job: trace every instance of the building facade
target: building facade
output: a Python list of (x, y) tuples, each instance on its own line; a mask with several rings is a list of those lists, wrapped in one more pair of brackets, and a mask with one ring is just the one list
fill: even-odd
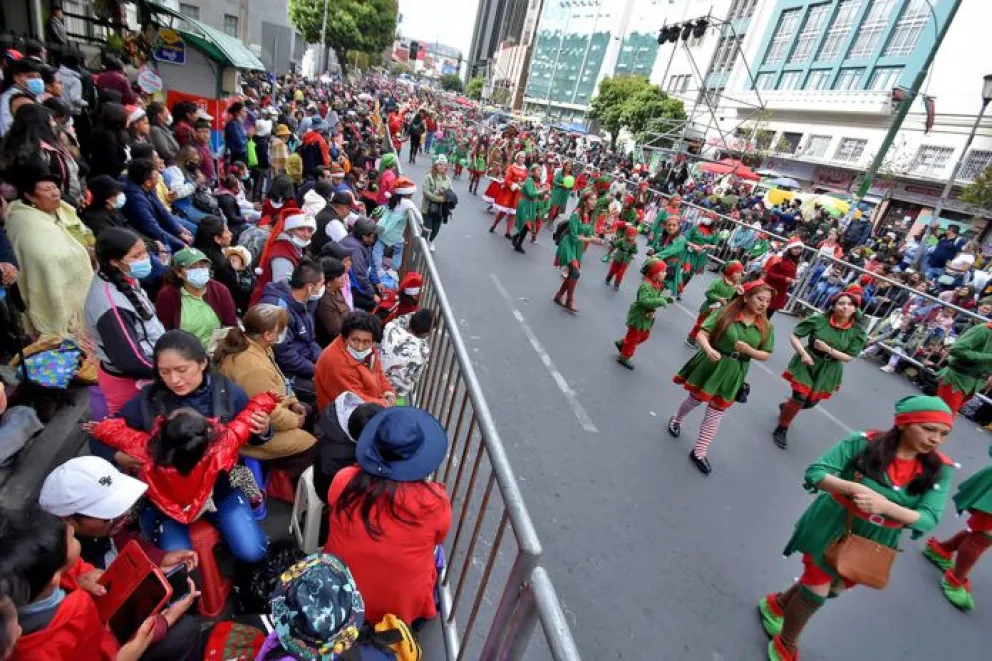
[(496, 54), (502, 44), (508, 40), (520, 43), (529, 3), (533, 0), (480, 0), (476, 16), (471, 44), (467, 58), (467, 77), (483, 76), (490, 77)]
[[(456, 48), (434, 42), (403, 38), (394, 41), (392, 53), (393, 60), (409, 65), (416, 72), (431, 78), (439, 78), (444, 75), (459, 75), (463, 60), (463, 54)], [(411, 59), (411, 42), (417, 42), (418, 46), (415, 59)]]

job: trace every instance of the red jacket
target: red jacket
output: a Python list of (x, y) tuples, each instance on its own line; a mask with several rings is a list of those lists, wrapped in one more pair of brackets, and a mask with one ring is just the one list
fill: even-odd
[(155, 506), (171, 518), (181, 523), (188, 524), (194, 521), (211, 495), (219, 473), (229, 471), (237, 462), (240, 449), (251, 436), (250, 419), (254, 412), (271, 413), (280, 401), (271, 393), (263, 393), (252, 398), (244, 409), (226, 427), (216, 423), (218, 434), (206, 451), (204, 456), (190, 474), (182, 475), (174, 467), (157, 465), (149, 454), (148, 444), (151, 434), (129, 428), (123, 418), (107, 419), (97, 425), (91, 434), (98, 440), (140, 461), (139, 479), (148, 484), (148, 497)]
[[(230, 292), (226, 286), (214, 280), (209, 280), (203, 299), (213, 310), (217, 315), (222, 326), (227, 327), (238, 326), (238, 321), (235, 305)], [(182, 301), (180, 287), (171, 284), (167, 284), (161, 288), (155, 300), (156, 314), (167, 331), (179, 328), (181, 324)]]
[(796, 278), (797, 270), (797, 263), (785, 257), (783, 257), (771, 266), (767, 271), (765, 279), (768, 285), (774, 288), (775, 292), (768, 309), (771, 311), (776, 311), (784, 308), (786, 304), (788, 297), (789, 288), (792, 284), (787, 280)]
[(443, 542), (450, 528), (452, 516), (450, 501), (443, 484), (419, 482), (399, 484), (395, 496), (395, 506), (404, 518), (416, 522), (411, 525), (390, 516), (388, 509), (378, 501), (370, 514), (383, 533), (377, 540), (367, 533), (358, 506), (344, 513), (332, 507), (351, 480), (361, 469), (353, 466), (338, 471), (329, 489), (328, 502), (332, 504), (330, 533), (324, 552), (336, 555), (343, 560), (352, 572), (365, 604), (365, 616), (369, 622), (378, 622), (389, 612), (407, 623), (421, 618), (431, 619), (437, 614), (433, 596), (437, 575), (434, 558), (435, 547)]
[(261, 273), (258, 278), (250, 299), (250, 305), (254, 307), (261, 299), (265, 288), (272, 280), (272, 274), (271, 263), (274, 258), (283, 258), (292, 262), (294, 267), (299, 264), (302, 259), (302, 251), (291, 242), (284, 239), (279, 239), (274, 241), (269, 249), (268, 254), (264, 256), (260, 265)]
[(373, 348), (369, 357), (365, 361), (359, 362), (348, 352), (344, 339), (339, 335), (321, 354), (316, 363), (314, 377), (318, 408), (321, 412), (345, 391), (350, 391), (358, 395), (366, 402), (384, 403), (384, 394), (395, 390), (383, 373), (378, 349)]

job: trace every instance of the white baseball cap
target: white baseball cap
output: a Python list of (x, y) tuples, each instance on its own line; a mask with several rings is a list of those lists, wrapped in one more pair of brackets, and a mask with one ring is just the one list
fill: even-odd
[(213, 116), (208, 113), (202, 108), (198, 108), (195, 115), (197, 119), (210, 120), (214, 120)]
[(111, 520), (124, 515), (144, 494), (148, 488), (146, 484), (121, 472), (105, 459), (95, 456), (84, 456), (71, 459), (57, 467), (44, 481), (39, 497), (40, 507), (61, 518), (78, 514), (98, 519)]

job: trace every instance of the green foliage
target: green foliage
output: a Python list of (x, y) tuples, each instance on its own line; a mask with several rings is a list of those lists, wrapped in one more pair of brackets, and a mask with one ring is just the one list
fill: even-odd
[(606, 77), (600, 83), (597, 95), (593, 99), (587, 116), (598, 121), (609, 134), (614, 148), (620, 131), (625, 128), (637, 136), (647, 130), (651, 122), (662, 118), (671, 119), (684, 119), (685, 115), (683, 103), (663, 92), (659, 86), (653, 85), (645, 77), (626, 75), (627, 76)]
[(992, 208), (992, 168), (991, 166), (975, 177), (974, 181), (963, 189), (961, 196), (962, 200), (968, 203), (985, 208)]
[(463, 85), (459, 76), (455, 74), (446, 74), (441, 76), (440, 81), (443, 90), (450, 91), (461, 92), (463, 89)]
[(491, 103), (498, 106), (508, 106), (511, 101), (509, 88), (499, 87), (494, 89), (490, 99)]
[(406, 74), (411, 75), (414, 73), (412, 67), (402, 62), (394, 61), (389, 66), (389, 71), (394, 75)]
[(467, 95), (470, 99), (477, 100), (481, 100), (485, 82), (483, 77), (477, 76), (470, 80), (467, 87)]
[(396, 29), (398, 5), (396, 0), (289, 0), (288, 15), (293, 25), (303, 36), (307, 43), (315, 44), (320, 43), (325, 3), (327, 7), (326, 45), (331, 47), (337, 54), (342, 66), (346, 61), (346, 53), (353, 51), (368, 54), (378, 53), (392, 44)]

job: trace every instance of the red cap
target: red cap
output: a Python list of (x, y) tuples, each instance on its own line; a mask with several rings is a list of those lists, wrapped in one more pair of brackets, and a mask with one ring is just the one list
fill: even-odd
[(727, 276), (731, 276), (735, 275), (739, 273), (743, 273), (745, 269), (743, 264), (739, 261), (733, 260), (725, 264), (723, 268), (723, 275)]
[(665, 262), (659, 259), (651, 262), (647, 267), (644, 274), (649, 277), (654, 277), (667, 271), (667, 266)]

